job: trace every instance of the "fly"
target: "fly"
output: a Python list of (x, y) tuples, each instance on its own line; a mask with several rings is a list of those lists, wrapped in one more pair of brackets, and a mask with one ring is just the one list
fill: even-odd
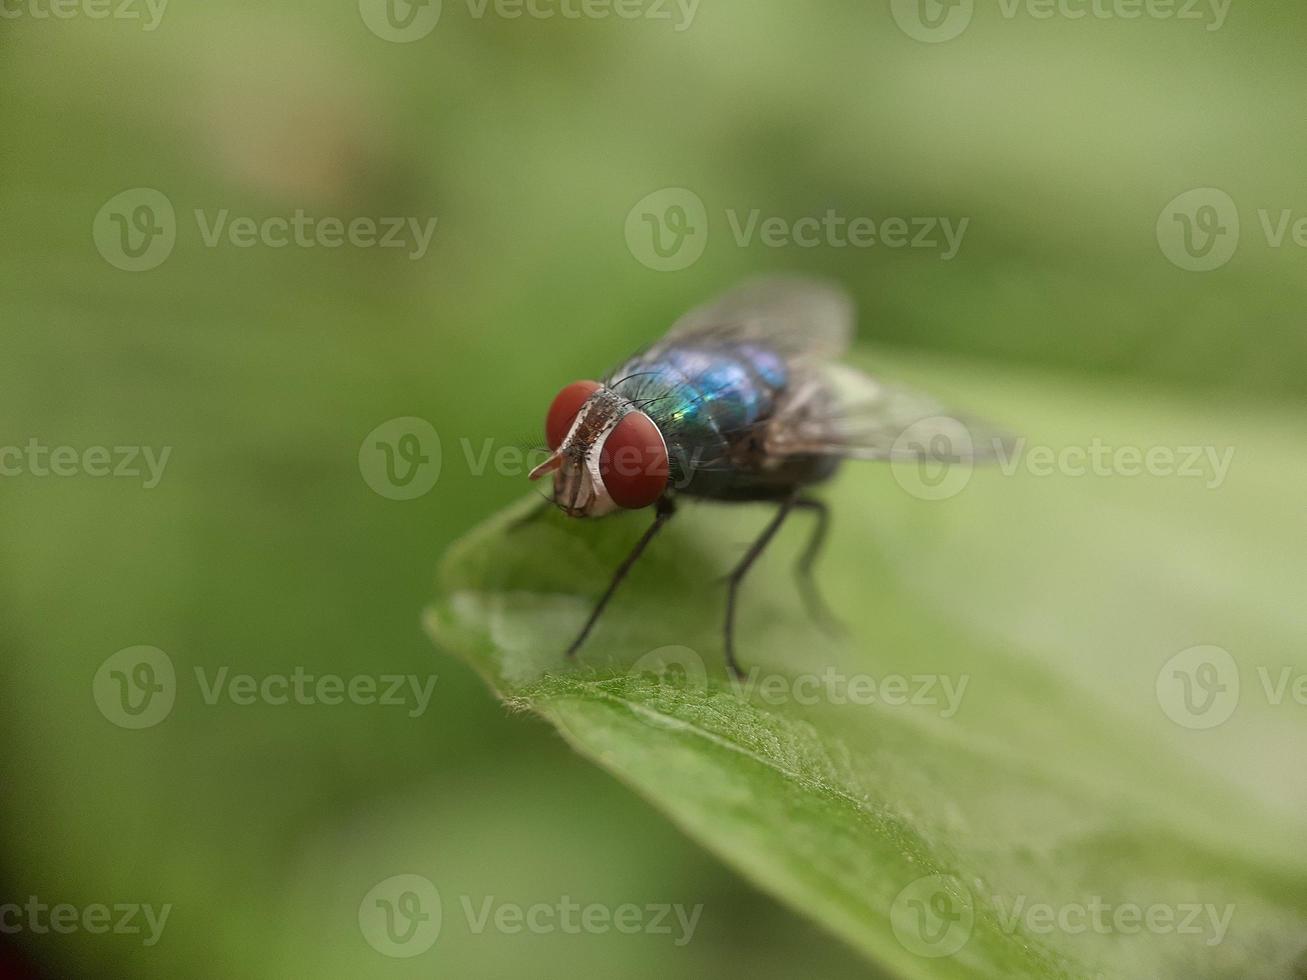
[(927, 396), (883, 383), (835, 361), (847, 351), (855, 327), (852, 301), (840, 288), (814, 279), (782, 278), (753, 281), (682, 317), (663, 339), (624, 362), (601, 381), (577, 381), (560, 390), (546, 414), (546, 435), (551, 455), (530, 473), (532, 481), (553, 473), (552, 503), (569, 516), (580, 518), (654, 507), (654, 520), (619, 567), (567, 654), (576, 655), (627, 574), (674, 515), (678, 497), (774, 504), (775, 514), (729, 575), (724, 632), (725, 659), (733, 674), (742, 674), (735, 650), (735, 617), (740, 584), (793, 511), (815, 514), (815, 526), (796, 568), (804, 599), (816, 617), (829, 620), (811, 574), (829, 530), (829, 506), (808, 491), (833, 477), (843, 459), (957, 462), (991, 455), (998, 441), (978, 450), (970, 429)]

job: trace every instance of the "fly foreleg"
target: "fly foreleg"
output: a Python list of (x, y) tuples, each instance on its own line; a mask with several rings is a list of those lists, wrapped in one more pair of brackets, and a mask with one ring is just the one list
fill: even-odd
[(653, 539), (675, 513), (675, 504), (670, 496), (664, 496), (656, 503), (656, 515), (653, 524), (648, 528), (627, 557), (616, 570), (606, 591), (594, 609), (589, 619), (580, 633), (567, 651), (568, 657), (573, 657), (583, 644), (617, 589)]

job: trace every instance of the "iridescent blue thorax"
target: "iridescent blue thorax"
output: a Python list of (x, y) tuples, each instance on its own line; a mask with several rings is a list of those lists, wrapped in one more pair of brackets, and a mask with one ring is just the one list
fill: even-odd
[(610, 386), (657, 419), (673, 424), (703, 426), (723, 436), (738, 428), (754, 423), (770, 414), (775, 398), (789, 380), (786, 365), (779, 355), (758, 345), (740, 345), (729, 348), (672, 346), (648, 358), (635, 358), (614, 373)]
[(630, 401), (635, 408), (648, 414), (662, 431), (671, 460), (673, 485), (689, 495), (756, 497), (769, 497), (767, 474), (752, 471), (766, 462), (757, 446), (766, 423), (792, 380), (790, 367), (779, 353), (760, 343), (718, 344), (669, 344), (629, 360), (610, 375), (607, 386)]

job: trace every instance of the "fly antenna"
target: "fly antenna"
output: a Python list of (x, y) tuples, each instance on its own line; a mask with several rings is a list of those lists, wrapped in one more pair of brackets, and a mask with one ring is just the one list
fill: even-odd
[(556, 471), (562, 466), (563, 460), (563, 454), (560, 450), (554, 452), (550, 457), (530, 472), (529, 479), (535, 481), (547, 474)]

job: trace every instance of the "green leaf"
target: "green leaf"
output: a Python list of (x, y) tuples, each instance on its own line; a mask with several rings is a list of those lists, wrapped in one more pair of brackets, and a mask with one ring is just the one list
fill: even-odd
[[(848, 635), (832, 640), (807, 618), (790, 572), (812, 519), (797, 513), (746, 581), (737, 634), (748, 680), (731, 682), (721, 663), (722, 577), (768, 517), (764, 507), (687, 505), (632, 574), (574, 665), (562, 654), (649, 515), (576, 523), (555, 513), (518, 527), (529, 501), (470, 533), (447, 556), (428, 623), (436, 642), (466, 657), (510, 706), (538, 712), (580, 752), (629, 784), (708, 849), (896, 975), (910, 977), (1278, 977), (1303, 975), (1307, 875), (1301, 851), (1303, 779), (1288, 760), (1302, 757), (1307, 709), (1293, 701), (1292, 680), (1307, 673), (1300, 595), (1301, 505), (1284, 487), (1304, 485), (1307, 436), (1301, 423), (1258, 411), (1144, 400), (1125, 389), (918, 362), (899, 371), (1023, 431), (1024, 458), (974, 474), (958, 494), (931, 501), (908, 492), (913, 472), (851, 464), (823, 494), (834, 507), (834, 534), (817, 574)], [(1181, 675), (1209, 645), (1230, 652), (1216, 679), (1242, 685), (1229, 718), (1216, 727), (1180, 689)], [(1086, 450), (1085, 474), (1072, 454), (1045, 476), (1042, 460), (1069, 446)], [(1153, 449), (1151, 473), (1136, 475), (1135, 453)], [(1218, 463), (1227, 446), (1236, 452), (1224, 476)], [(1191, 462), (1189, 445), (1214, 450)]]

